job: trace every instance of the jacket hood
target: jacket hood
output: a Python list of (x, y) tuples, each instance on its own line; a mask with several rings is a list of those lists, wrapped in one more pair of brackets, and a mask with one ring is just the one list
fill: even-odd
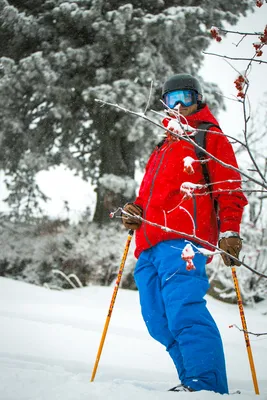
[[(204, 122), (211, 123), (215, 125), (219, 125), (218, 121), (216, 119), (211, 112), (209, 108), (205, 103), (202, 108), (195, 113), (190, 115), (185, 118), (188, 122), (188, 124), (194, 128), (197, 128), (200, 124)], [(176, 117), (172, 117), (168, 116), (162, 120), (162, 124), (166, 127), (168, 126), (168, 123), (171, 119)], [(182, 117), (181, 122), (185, 123), (185, 119), (184, 122)]]

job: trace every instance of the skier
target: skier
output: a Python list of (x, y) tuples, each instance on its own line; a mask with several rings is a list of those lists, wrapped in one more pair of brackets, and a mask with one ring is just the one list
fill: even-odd
[[(135, 268), (134, 277), (139, 292), (142, 315), (151, 336), (165, 346), (176, 367), (181, 384), (169, 390), (178, 391), (190, 391), (209, 390), (223, 394), (228, 392), (228, 388), (223, 347), (221, 337), (216, 324), (206, 306), (205, 296), (209, 287), (205, 266), (209, 259), (198, 250), (202, 246), (196, 238), (215, 244), (219, 241), (220, 248), (238, 258), (242, 245), (239, 233), (243, 208), (248, 203), (241, 189), (241, 181), (240, 174), (212, 159), (207, 160), (207, 167), (210, 181), (212, 185), (212, 197), (207, 192), (211, 191), (210, 186), (204, 187), (206, 182), (200, 162), (194, 162), (189, 169), (185, 168), (185, 157), (197, 160), (194, 144), (187, 141), (179, 140), (176, 136), (167, 134), (165, 139), (156, 147), (149, 159), (137, 198), (124, 206), (123, 210), (130, 215), (122, 214), (122, 220), (125, 227), (136, 231), (135, 239), (136, 243), (135, 255), (138, 260)], [(236, 159), (231, 145), (220, 129), (217, 121), (203, 100), (202, 88), (198, 80), (189, 74), (175, 74), (164, 83), (162, 93), (164, 102), (167, 107), (167, 116), (163, 121), (163, 125), (177, 132), (174, 122), (179, 112), (181, 122), (194, 128), (205, 122), (213, 124), (206, 135), (206, 150), (224, 163), (237, 167)], [(183, 251), (190, 242), (195, 253), (193, 261), (195, 268), (186, 268), (186, 261), (182, 259)], [(189, 181), (195, 184), (204, 184), (190, 196), (185, 197), (180, 188), (183, 183)], [(140, 216), (145, 220), (180, 232), (180, 234), (143, 222), (133, 215)], [(232, 265), (232, 260), (223, 254), (225, 265)], [(188, 241), (188, 235), (195, 233), (196, 239)], [(220, 232), (218, 232), (218, 218), (220, 222)], [(213, 202), (217, 203), (217, 213)], [(233, 263), (239, 265), (238, 260)]]

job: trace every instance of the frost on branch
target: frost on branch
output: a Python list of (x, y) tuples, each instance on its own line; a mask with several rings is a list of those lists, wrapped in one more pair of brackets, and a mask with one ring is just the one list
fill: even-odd
[(205, 188), (206, 185), (196, 184), (195, 184), (191, 182), (183, 182), (181, 186), (180, 187), (180, 191), (185, 194), (186, 198), (191, 198), (193, 194), (196, 189), (200, 189)]
[(137, 184), (135, 180), (130, 178), (129, 176), (122, 177), (114, 175), (115, 174), (104, 174), (99, 180), (100, 184), (105, 188), (115, 193), (119, 194), (123, 194), (126, 198), (130, 198), (135, 196), (135, 192)]
[(184, 248), (182, 252), (181, 257), (185, 262), (186, 260), (186, 270), (190, 271), (191, 270), (195, 270), (196, 268), (194, 265), (193, 260), (195, 253), (192, 246), (188, 243)]
[(193, 166), (193, 164), (198, 162), (203, 163), (207, 162), (209, 160), (196, 160), (193, 158), (189, 156), (188, 156), (183, 159), (184, 165), (184, 172), (185, 172), (191, 175), (192, 174), (195, 172)]
[(166, 122), (166, 118), (163, 122), (164, 126), (166, 126), (168, 130), (172, 131), (172, 132), (178, 136), (183, 136), (189, 133), (191, 133), (195, 131), (195, 128), (194, 128), (187, 124), (183, 124), (178, 118), (179, 118), (179, 112), (177, 115), (177, 119), (174, 118), (168, 119), (166, 124), (165, 120)]

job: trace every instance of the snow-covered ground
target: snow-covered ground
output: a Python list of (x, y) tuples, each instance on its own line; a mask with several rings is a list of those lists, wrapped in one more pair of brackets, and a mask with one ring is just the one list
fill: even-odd
[[(0, 400), (144, 400), (169, 400), (176, 398), (196, 400), (216, 399), (222, 396), (211, 392), (180, 393), (168, 392), (167, 389), (178, 383), (174, 368), (163, 347), (150, 338), (140, 315), (138, 292), (119, 289), (115, 306), (95, 381), (91, 383), (90, 378), (113, 290), (113, 287), (93, 287), (64, 291), (55, 291), (0, 277)], [(215, 318), (221, 331), (225, 347), (230, 390), (241, 389), (241, 395), (235, 395), (240, 400), (256, 398), (267, 400), (267, 336), (250, 336), (261, 396), (255, 396), (243, 334), (235, 328), (229, 329), (230, 324), (241, 324), (237, 305), (227, 305), (208, 297), (208, 306)], [(246, 316), (249, 330), (256, 332), (267, 332), (267, 302), (259, 304), (255, 309), (246, 309)]]

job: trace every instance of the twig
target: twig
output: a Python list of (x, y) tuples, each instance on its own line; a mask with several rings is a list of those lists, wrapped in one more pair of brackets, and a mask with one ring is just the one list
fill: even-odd
[(240, 40), (239, 40), (237, 44), (234, 45), (237, 47), (238, 47), (243, 40), (244, 40), (247, 35), (248, 34), (244, 34)]
[(238, 34), (244, 36), (257, 36), (262, 35), (262, 32), (253, 32), (255, 33), (249, 32), (242, 32), (236, 31), (226, 30), (222, 28), (218, 28), (221, 32), (228, 33)]
[[(255, 218), (253, 222), (256, 224), (262, 212), (263, 207), (263, 203), (264, 197), (260, 197), (259, 200), (260, 198), (260, 205), (257, 216)], [(264, 176), (265, 178), (267, 174), (267, 158), (265, 161)]]
[[(248, 121), (246, 109), (246, 103), (244, 100), (243, 105), (243, 112), (245, 124), (244, 132), (244, 136), (247, 150), (251, 160), (257, 172), (263, 181), (264, 182), (266, 182), (266, 180), (264, 176), (261, 172), (250, 149), (248, 142), (247, 127), (247, 121)], [(249, 87), (249, 84), (247, 84), (247, 85), (245, 93), (245, 96)], [(247, 71), (249, 67), (249, 65), (248, 64)]]
[(249, 334), (254, 335), (258, 337), (259, 336), (267, 335), (267, 333), (255, 333), (248, 331), (245, 330), (240, 328), (235, 324), (233, 324), (229, 326), (229, 328), (236, 327), (239, 331)]
[(233, 57), (228, 56), (214, 53), (202, 51), (202, 53), (206, 55), (210, 55), (226, 59), (242, 61), (251, 61), (259, 63), (267, 64), (267, 61), (255, 59), (253, 58), (254, 59), (249, 58)]
[(144, 114), (146, 114), (150, 103), (152, 93), (153, 85), (153, 80), (151, 80), (150, 87), (149, 95), (148, 99), (144, 112)]
[[(226, 96), (219, 92), (215, 92), (216, 94), (228, 100), (240, 103), (241, 102), (243, 102), (239, 99), (235, 97), (237, 96), (231, 95), (234, 96), (233, 98)], [(225, 60), (226, 62), (228, 61), (226, 60)], [(229, 65), (231, 65), (230, 62)]]
[[(212, 191), (202, 192), (204, 193), (195, 193), (196, 196), (207, 195), (219, 193), (239, 192), (244, 193), (244, 192), (249, 193), (265, 193), (265, 192), (258, 190), (254, 190), (244, 189), (238, 188), (240, 189), (220, 189)], [(267, 198), (267, 194), (266, 196), (259, 197), (262, 198), (262, 199)]]
[(189, 135), (185, 136), (177, 135), (172, 131), (164, 127), (160, 124), (152, 120), (142, 113), (135, 112), (131, 110), (129, 110), (117, 104), (107, 102), (99, 99), (95, 99), (96, 102), (114, 107), (119, 109), (125, 112), (142, 118), (160, 128), (163, 129), (168, 132), (175, 137), (180, 138), (178, 139), (183, 140), (189, 142), (195, 146), (196, 147), (200, 149), (207, 155), (215, 161), (219, 163), (225, 167), (233, 170), (239, 173), (244, 176), (251, 181), (264, 188), (265, 189), (267, 189), (267, 184), (263, 183), (252, 177), (248, 175), (244, 172), (238, 168), (235, 167), (220, 160), (210, 153), (205, 149), (200, 146), (191, 139)]
[(245, 265), (244, 258), (242, 261), (209, 242), (202, 239), (193, 234), (192, 235), (184, 233), (185, 232), (178, 231), (156, 223), (154, 223), (141, 217), (142, 216), (133, 215), (124, 211), (122, 207), (120, 207), (112, 213), (112, 216), (114, 216), (118, 213), (125, 215), (130, 218), (132, 219), (136, 219), (145, 223), (152, 226), (157, 227), (162, 230), (166, 232), (171, 232), (176, 234), (189, 240), (198, 242), (204, 246), (209, 247), (226, 255), (233, 260), (240, 263), (246, 268), (257, 275), (267, 279), (267, 275), (264, 274), (257, 271), (251, 267), (246, 264)]

